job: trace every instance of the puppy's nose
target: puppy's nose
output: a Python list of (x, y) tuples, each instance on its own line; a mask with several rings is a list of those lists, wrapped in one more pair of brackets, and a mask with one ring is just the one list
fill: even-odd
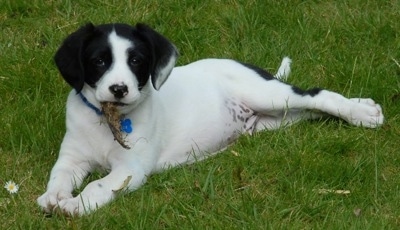
[(128, 94), (128, 87), (124, 84), (120, 85), (118, 84), (114, 84), (109, 87), (110, 92), (117, 98), (122, 98)]

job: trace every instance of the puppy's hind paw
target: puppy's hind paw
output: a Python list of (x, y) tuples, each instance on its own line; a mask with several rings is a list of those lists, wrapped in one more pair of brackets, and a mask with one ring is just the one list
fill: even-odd
[(384, 121), (384, 117), (381, 106), (371, 99), (367, 98), (352, 98), (351, 101), (354, 102), (353, 107), (352, 107), (350, 116), (346, 119), (350, 123), (355, 125), (370, 128), (376, 128), (382, 125)]

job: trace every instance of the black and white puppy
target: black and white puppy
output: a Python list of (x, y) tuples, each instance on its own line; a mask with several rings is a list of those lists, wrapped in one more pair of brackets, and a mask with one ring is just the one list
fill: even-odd
[[(339, 94), (322, 89), (302, 90), (278, 80), (288, 76), (290, 69), (290, 59), (285, 57), (275, 77), (260, 68), (232, 60), (220, 59), (205, 59), (183, 66), (173, 68), (178, 55), (175, 46), (161, 35), (143, 24), (133, 26), (122, 24), (108, 24), (96, 26), (89, 24), (68, 36), (55, 55), (55, 62), (65, 81), (73, 88), (67, 99), (66, 133), (62, 143), (58, 159), (51, 172), (46, 192), (36, 200), (45, 212), (51, 213), (56, 209), (68, 215), (81, 215), (93, 211), (114, 199), (121, 190), (132, 191), (138, 188), (145, 182), (148, 175), (170, 167), (196, 161), (219, 152), (235, 140), (240, 134), (283, 127), (303, 119), (311, 119), (323, 114), (332, 115), (343, 119), (353, 125), (374, 128), (382, 124), (384, 119), (380, 106), (371, 99), (356, 98), (348, 99)], [(100, 102), (114, 102), (125, 120), (131, 120), (124, 134), (130, 149), (126, 149), (116, 142), (102, 114)], [(73, 197), (72, 192), (75, 188), (81, 186), (83, 179), (91, 172), (99, 168), (106, 169), (109, 173), (104, 177), (88, 184), (78, 196)]]

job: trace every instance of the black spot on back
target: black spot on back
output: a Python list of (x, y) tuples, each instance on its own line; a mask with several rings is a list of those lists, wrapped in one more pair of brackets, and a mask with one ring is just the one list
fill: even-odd
[(237, 62), (248, 68), (256, 72), (258, 75), (267, 80), (271, 80), (275, 79), (273, 75), (261, 68), (253, 65), (251, 64), (244, 63), (240, 62)]

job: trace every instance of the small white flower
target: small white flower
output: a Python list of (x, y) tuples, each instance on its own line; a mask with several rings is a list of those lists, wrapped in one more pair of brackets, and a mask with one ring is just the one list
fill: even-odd
[(5, 185), (4, 188), (8, 190), (7, 191), (11, 194), (17, 193), (19, 188), (19, 185), (12, 181), (8, 181)]

